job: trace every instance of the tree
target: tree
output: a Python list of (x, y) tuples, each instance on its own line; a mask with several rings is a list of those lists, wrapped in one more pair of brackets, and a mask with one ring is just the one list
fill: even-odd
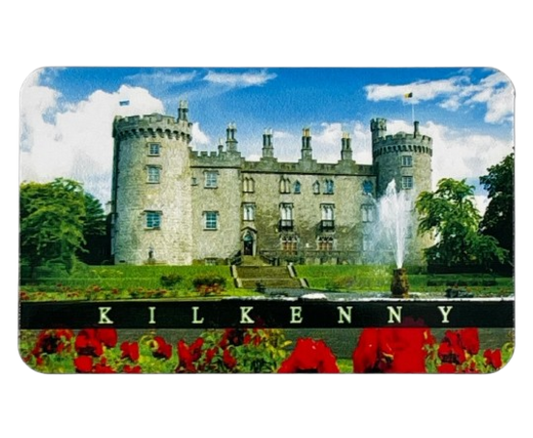
[(85, 242), (83, 234), (84, 218), (86, 213), (85, 196), (81, 184), (71, 180), (59, 178), (45, 184), (32, 182), (20, 184), (20, 251), (21, 261), (29, 264), (31, 277), (35, 277), (35, 268), (50, 262), (56, 262), (63, 265), (68, 273), (72, 268), (75, 258), (76, 251), (80, 250)]
[(489, 203), (480, 226), (481, 231), (484, 235), (493, 236), (498, 242), (501, 247), (509, 251), (509, 260), (513, 265), (514, 257), (514, 154), (512, 153), (507, 156), (499, 163), (487, 169), (488, 173), (487, 175), (480, 177), (480, 182), (488, 192)]
[(83, 219), (83, 234), (85, 242), (81, 251), (77, 251), (77, 255), (82, 262), (89, 264), (99, 264), (108, 259), (110, 251), (110, 244), (107, 233), (106, 217), (102, 206), (99, 200), (89, 193), (85, 193), (85, 215)]
[(497, 261), (502, 262), (506, 259), (506, 251), (498, 246), (497, 240), (492, 237), (479, 233), (479, 225), (481, 217), (473, 202), (473, 186), (467, 185), (465, 180), (459, 181), (450, 178), (439, 180), (436, 192), (422, 192), (417, 200), (416, 207), (419, 214), (419, 233), (434, 233), (436, 244), (426, 250), (426, 257), (429, 263), (457, 266), (472, 264), (488, 266)]
[(88, 236), (103, 236), (106, 232), (106, 217), (102, 206), (99, 200), (89, 193), (85, 193), (85, 215), (83, 218), (83, 235), (87, 241)]

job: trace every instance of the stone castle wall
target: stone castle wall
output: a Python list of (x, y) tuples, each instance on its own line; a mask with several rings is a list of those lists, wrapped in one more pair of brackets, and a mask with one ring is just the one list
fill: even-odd
[[(195, 262), (224, 262), (238, 251), (245, 251), (245, 239), (253, 240), (253, 255), (263, 254), (306, 263), (363, 263), (370, 260), (365, 241), (371, 227), (364, 209), (374, 206), (376, 197), (383, 193), (387, 183), (394, 178), (400, 188), (404, 176), (412, 177), (415, 184), (411, 190), (414, 194), (431, 189), (431, 167), (432, 139), (418, 134), (416, 124), (414, 134), (386, 135), (386, 120), (378, 119), (371, 121), (374, 165), (359, 165), (353, 161), (349, 137), (343, 137), (341, 160), (337, 163), (318, 163), (313, 159), (309, 131), (305, 129), (302, 141), (302, 158), (297, 162), (278, 162), (275, 157), (271, 138), (264, 137), (263, 157), (258, 161), (246, 161), (237, 150), (236, 126), (230, 124), (226, 146), (219, 145), (217, 152), (195, 152), (190, 149), (192, 123), (188, 122), (186, 111), (180, 106), (179, 118), (157, 115), (117, 118), (114, 123), (115, 152), (113, 184), (113, 252), (116, 263), (141, 264), (145, 263), (188, 264)], [(421, 249), (429, 243), (414, 237), (409, 250), (412, 262), (421, 262)], [(160, 227), (147, 226), (147, 212), (160, 212)], [(159, 182), (148, 181), (148, 167), (158, 167)], [(149, 154), (152, 142), (159, 144), (159, 154)], [(245, 205), (253, 205), (253, 217), (244, 215)], [(282, 220), (284, 207), (291, 209), (290, 220)], [(407, 167), (402, 160), (406, 154), (413, 159)], [(207, 215), (217, 217), (209, 225), (206, 221)], [(324, 216), (325, 207), (333, 211), (332, 216)], [(333, 186), (330, 194), (326, 189), (327, 181)]]

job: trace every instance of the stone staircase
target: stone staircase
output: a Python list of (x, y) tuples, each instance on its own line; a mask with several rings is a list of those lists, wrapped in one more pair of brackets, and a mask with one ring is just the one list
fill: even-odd
[(292, 265), (284, 266), (273, 266), (263, 263), (261, 259), (257, 260), (246, 260), (246, 255), (243, 261), (243, 265), (238, 266), (232, 265), (232, 273), (237, 287), (255, 290), (259, 290), (262, 288), (297, 288), (308, 287), (306, 281), (297, 277), (296, 271)]

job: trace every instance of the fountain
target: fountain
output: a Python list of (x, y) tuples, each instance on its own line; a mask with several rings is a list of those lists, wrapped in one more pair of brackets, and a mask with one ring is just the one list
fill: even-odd
[(396, 268), (393, 272), (393, 279), (391, 285), (391, 290), (393, 297), (408, 297), (409, 289), (409, 285), (406, 271), (403, 267), (404, 260), (406, 253), (406, 245), (408, 232), (412, 222), (412, 197), (410, 191), (396, 189), (396, 183), (393, 179), (388, 185), (384, 194), (379, 200), (378, 204), (379, 226), (378, 231), (386, 241), (386, 246), (392, 249)]

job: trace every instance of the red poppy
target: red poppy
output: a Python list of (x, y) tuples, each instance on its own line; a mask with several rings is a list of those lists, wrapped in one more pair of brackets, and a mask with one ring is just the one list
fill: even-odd
[(428, 329), (423, 327), (396, 327), (379, 329), (373, 328), (364, 329), (360, 336), (357, 346), (352, 356), (353, 362), (353, 372), (358, 373), (370, 373), (374, 372), (391, 373), (422, 373), (426, 371), (425, 364), (426, 354), (425, 345), (431, 342), (433, 337)]
[(237, 360), (233, 357), (228, 349), (225, 349), (223, 355), (223, 361), (224, 363), (229, 369), (233, 369), (237, 364)]
[(484, 352), (483, 356), (487, 365), (490, 365), (497, 369), (501, 368), (502, 364), (503, 364), (501, 354), (501, 350), (499, 349), (492, 350), (488, 349)]
[(76, 338), (75, 343), (75, 348), (78, 354), (83, 355), (99, 357), (103, 352), (102, 343), (95, 336), (95, 329), (84, 329), (79, 332)]
[(120, 347), (120, 348), (122, 352), (121, 358), (127, 358), (135, 362), (139, 359), (139, 344), (136, 342), (128, 343), (130, 342), (123, 342)]
[(123, 369), (124, 373), (142, 373), (142, 370), (140, 366), (138, 365), (133, 366), (133, 367), (128, 364), (126, 365), (125, 365)]
[(209, 349), (206, 352), (206, 361), (208, 364), (212, 361), (218, 350), (217, 346), (213, 348)]
[(163, 337), (157, 336), (154, 338), (155, 344), (155, 349), (152, 353), (154, 357), (159, 358), (166, 359), (170, 359), (170, 358), (172, 354), (172, 348), (171, 344), (166, 343), (166, 342)]
[(92, 370), (93, 365), (92, 361), (92, 357), (83, 355), (81, 355), (74, 359), (74, 364), (76, 368), (76, 372), (83, 373), (90, 373)]
[(107, 366), (107, 361), (105, 357), (99, 360), (101, 361), (94, 366), (94, 370), (95, 374), (115, 374), (117, 373), (113, 368), (108, 365)]
[(192, 373), (197, 372), (197, 368), (193, 362), (193, 354), (190, 347), (182, 340), (180, 340), (177, 345), (178, 354), (179, 358), (179, 363), (177, 369), (176, 367), (176, 372), (187, 372)]
[(321, 340), (316, 341), (310, 338), (299, 338), (293, 351), (289, 358), (284, 361), (278, 371), (280, 373), (339, 373), (340, 371), (337, 365), (335, 356), (326, 344)]
[(438, 366), (437, 369), (438, 373), (456, 373), (456, 365), (455, 365), (452, 363), (445, 362)]
[(32, 351), (32, 355), (38, 356), (43, 353), (50, 354), (58, 353), (62, 352), (65, 347), (65, 340), (70, 340), (74, 335), (71, 330), (58, 329), (60, 330), (44, 330), (39, 334), (38, 339), (34, 348)]
[(459, 331), (459, 334), (461, 341), (462, 346), (472, 355), (478, 354), (479, 350), (479, 333), (477, 328), (466, 328)]
[(112, 328), (99, 328), (95, 330), (95, 337), (106, 346), (112, 348), (117, 344), (118, 337), (116, 329)]

